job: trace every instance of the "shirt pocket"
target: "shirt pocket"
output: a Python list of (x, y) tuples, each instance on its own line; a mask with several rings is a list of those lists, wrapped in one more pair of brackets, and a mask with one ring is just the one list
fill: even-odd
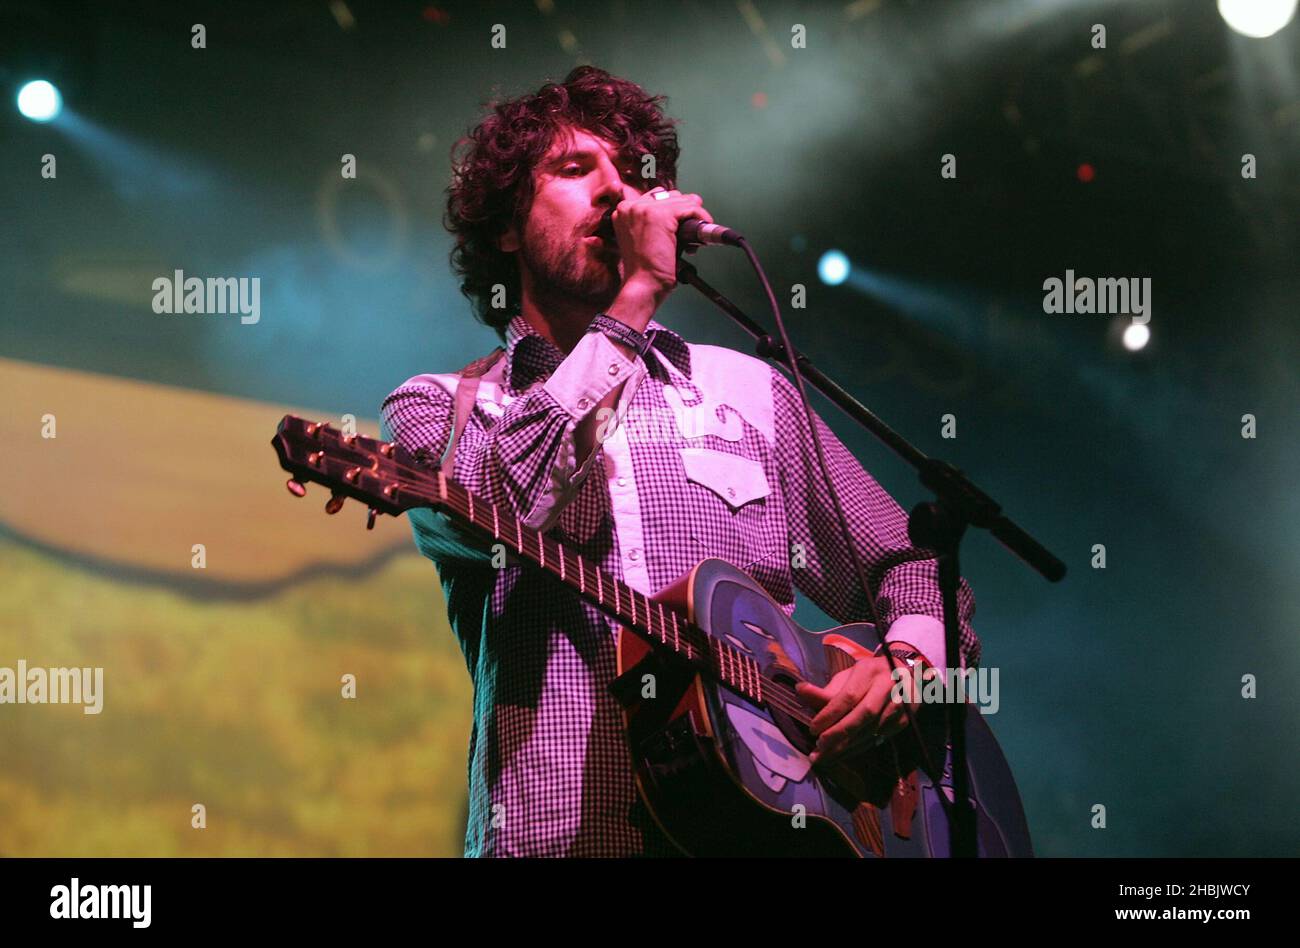
[(690, 518), (690, 532), (696, 547), (695, 560), (711, 556), (721, 558), (742, 569), (767, 555), (775, 543), (768, 512), (772, 506), (771, 486), (761, 463), (748, 457), (707, 448), (681, 448), (679, 451), (685, 472), (688, 502), (683, 512)]

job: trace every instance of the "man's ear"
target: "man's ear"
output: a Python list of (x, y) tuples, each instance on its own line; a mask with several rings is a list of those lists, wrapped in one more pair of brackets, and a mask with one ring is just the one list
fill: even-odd
[(509, 226), (497, 240), (498, 248), (503, 252), (509, 253), (519, 251), (520, 243), (517, 226), (512, 222)]

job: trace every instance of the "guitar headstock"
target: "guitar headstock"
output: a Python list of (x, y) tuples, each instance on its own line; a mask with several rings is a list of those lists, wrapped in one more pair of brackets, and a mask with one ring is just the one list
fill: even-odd
[(304, 497), (307, 483), (318, 483), (330, 489), (331, 499), (326, 506), (327, 513), (336, 513), (348, 496), (371, 507), (370, 527), (376, 512), (397, 516), (412, 508), (437, 505), (440, 497), (440, 474), (424, 460), (415, 457), (394, 442), (386, 442), (360, 435), (348, 435), (329, 425), (286, 414), (279, 424), (272, 442), (283, 468), (292, 475), (286, 485), (295, 496)]

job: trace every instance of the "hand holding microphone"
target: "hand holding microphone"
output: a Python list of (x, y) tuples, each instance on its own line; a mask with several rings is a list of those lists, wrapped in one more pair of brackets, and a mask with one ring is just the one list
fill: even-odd
[(736, 243), (741, 236), (728, 228), (714, 224), (699, 195), (656, 187), (646, 193), (622, 202), (605, 214), (598, 233), (619, 248), (624, 264), (624, 284), (641, 284), (650, 289), (658, 304), (677, 285), (677, 258), (680, 251), (692, 252), (699, 245), (717, 243)]

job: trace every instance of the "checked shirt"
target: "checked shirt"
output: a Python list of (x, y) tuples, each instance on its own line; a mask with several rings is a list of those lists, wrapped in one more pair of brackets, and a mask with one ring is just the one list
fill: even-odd
[[(692, 344), (653, 319), (645, 329), (653, 344), (643, 358), (629, 359), (601, 332), (591, 332), (566, 356), (517, 315), (507, 329), (505, 354), (481, 379), (473, 411), (455, 449), (454, 478), (479, 497), (503, 506), (634, 588), (651, 596), (707, 557), (720, 557), (747, 572), (792, 615), (796, 588), (841, 624), (869, 619), (828, 494), (821, 480), (796, 388), (779, 370), (728, 348)], [(638, 799), (618, 701), (606, 689), (615, 676), (614, 621), (526, 563), (495, 568), (483, 543), (464, 535), (442, 515), (425, 509), (409, 513), (417, 548), (434, 562), (474, 688), (473, 724), (468, 755), (469, 807), (466, 856), (617, 856), (675, 853)], [(942, 610), (935, 561), (908, 543), (905, 513), (818, 418), (827, 460), (892, 641), (907, 641), (943, 670)], [(387, 396), (381, 408), (384, 436), (436, 460), (444, 454), (453, 425), (456, 373), (411, 377)], [(626, 383), (603, 440), (581, 467), (577, 462), (573, 430), (621, 381)], [(964, 580), (959, 595), (962, 665), (974, 667), (980, 646), (970, 622), (975, 600)]]

